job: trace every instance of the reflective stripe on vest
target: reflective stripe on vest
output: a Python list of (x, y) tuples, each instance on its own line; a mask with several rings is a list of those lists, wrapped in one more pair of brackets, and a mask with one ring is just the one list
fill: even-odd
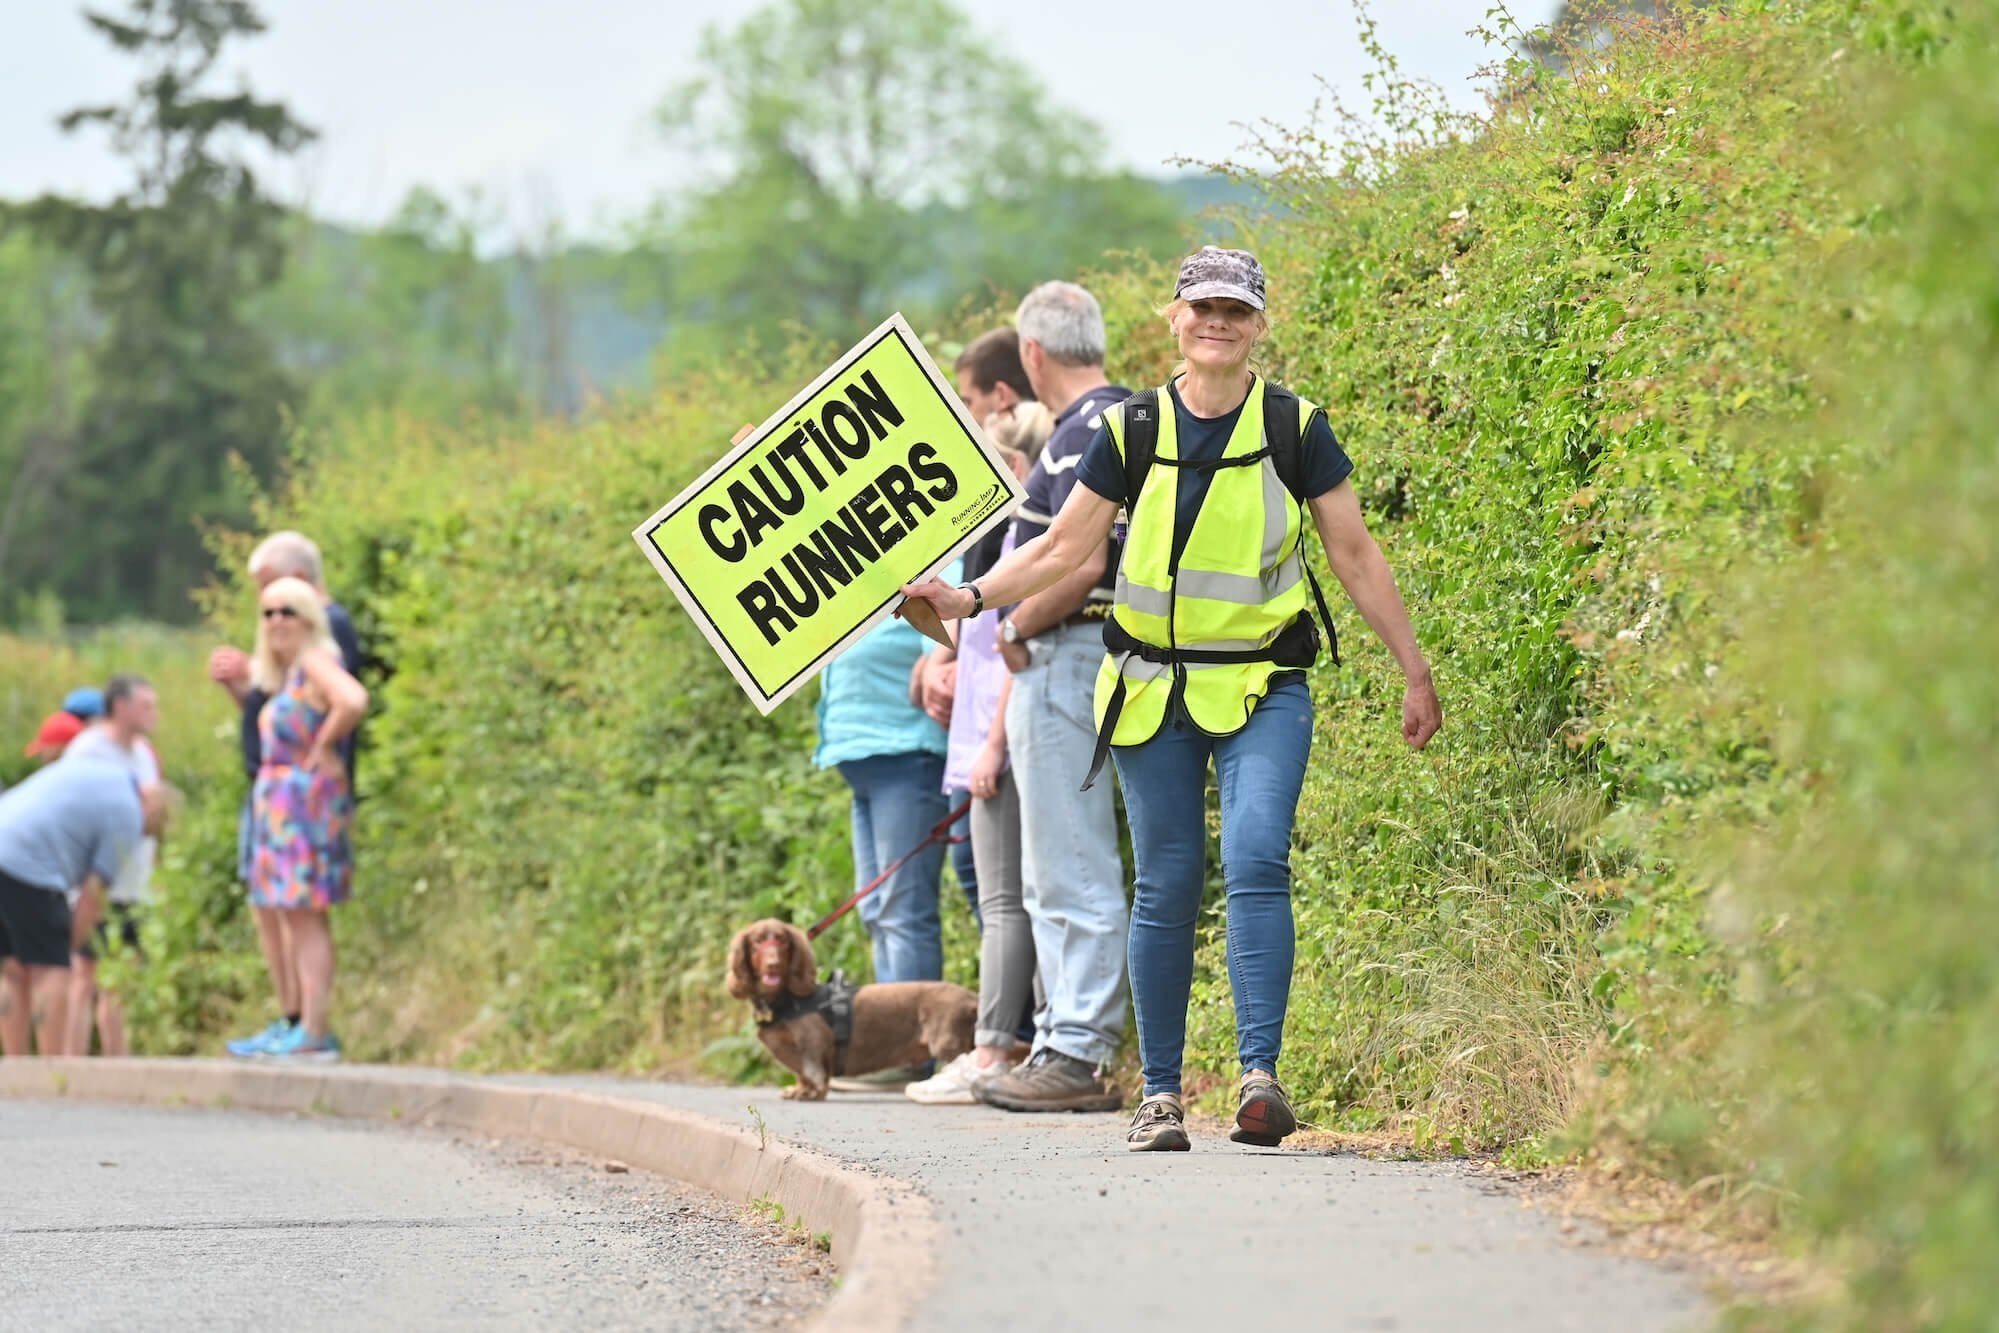
[[(1171, 650), (1252, 651), (1269, 645), (1307, 606), (1300, 552), (1301, 512), (1268, 456), (1263, 427), (1263, 383), (1255, 377), (1222, 457), (1229, 460), (1266, 452), (1257, 463), (1216, 468), (1177, 567), (1171, 559), (1178, 491), (1185, 469), (1165, 464), (1149, 468), (1132, 512), (1116, 586), (1113, 619), (1142, 644)], [(1125, 653), (1107, 655), (1096, 684), (1096, 713), (1100, 728), (1120, 680), (1125, 692), (1109, 742), (1121, 746), (1148, 740), (1168, 718), (1176, 693), (1186, 720), (1212, 735), (1239, 731), (1275, 673), (1291, 669), (1268, 661), (1242, 663), (1160, 662)], [(1168, 389), (1161, 388), (1157, 460), (1177, 459), (1177, 415)], [(1114, 443), (1123, 454), (1123, 412), (1119, 407), (1104, 414)], [(1301, 427), (1316, 409), (1300, 402)]]

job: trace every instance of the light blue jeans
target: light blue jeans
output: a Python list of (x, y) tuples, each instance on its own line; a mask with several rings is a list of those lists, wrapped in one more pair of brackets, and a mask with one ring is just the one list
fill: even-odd
[(1111, 1058), (1124, 1029), (1127, 994), (1125, 968), (1129, 915), (1123, 883), (1112, 793), (1107, 783), (1078, 791), (1092, 759), (1096, 731), (1093, 710), (1094, 681), (1104, 653), (1100, 629), (1094, 625), (1073, 625), (1033, 639), (1031, 665), (1014, 676), (1006, 723), (1013, 776), (1019, 792), (1022, 848), (1022, 898), (1030, 923), (1045, 1000), (1035, 1044), (1095, 1064)]
[[(856, 891), (868, 884), (887, 866), (913, 849), (949, 811), (942, 788), (944, 756), (918, 751), (842, 762), (837, 768), (852, 790), (852, 831)], [(940, 840), (925, 847), (858, 904), (857, 910), (870, 936), (876, 982), (941, 980), (942, 950), (939, 893), (945, 846)]]
[(1295, 934), (1290, 895), (1290, 841), (1312, 737), (1313, 713), (1307, 685), (1295, 675), (1259, 702), (1242, 731), (1220, 738), (1168, 721), (1154, 737), (1142, 744), (1113, 748), (1135, 852), (1136, 882), (1130, 937), (1130, 969), (1146, 1095), (1180, 1092), (1186, 1023), (1207, 848), (1205, 793), (1211, 756), (1220, 795), (1222, 864), (1226, 893), (1226, 957), (1235, 1008), (1240, 1066), (1276, 1072), (1294, 960)]
[[(982, 923), (976, 862), (971, 841), (971, 817), (969, 813), (952, 826), (951, 833), (959, 840), (950, 845), (950, 863), (975, 923)], [(970, 802), (970, 792), (961, 788), (946, 792), (947, 813)]]
[(980, 1046), (1006, 1047), (1018, 1041), (1031, 1047), (1041, 1006), (1032, 928), (1022, 900), (1020, 807), (1018, 791), (1010, 770), (1002, 770), (993, 797), (974, 800), (970, 818), (980, 904), (981, 942), (979, 1005), (975, 1041)]

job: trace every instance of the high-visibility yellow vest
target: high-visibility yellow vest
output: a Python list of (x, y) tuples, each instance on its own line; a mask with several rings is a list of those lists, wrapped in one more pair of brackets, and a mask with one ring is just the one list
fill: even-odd
[[(1211, 466), (1209, 487), (1177, 566), (1171, 559), (1178, 489), (1183, 482), (1177, 447), (1177, 421), (1169, 392), (1159, 390), (1157, 450), (1130, 514), (1107, 639), (1110, 648), (1096, 681), (1095, 702), (1101, 746), (1137, 744), (1153, 737), (1178, 704), (1179, 717), (1213, 735), (1227, 735), (1242, 728), (1275, 674), (1310, 664), (1318, 642), (1306, 610), (1305, 572), (1300, 547), (1302, 508), (1278, 474), (1265, 441), (1263, 381), (1254, 376), (1237, 423), (1218, 463)], [(1104, 413), (1121, 458), (1125, 449), (1125, 404)], [(1298, 417), (1301, 431), (1317, 408), (1301, 400)], [(1107, 735), (1101, 734), (1113, 709), (1116, 716)]]

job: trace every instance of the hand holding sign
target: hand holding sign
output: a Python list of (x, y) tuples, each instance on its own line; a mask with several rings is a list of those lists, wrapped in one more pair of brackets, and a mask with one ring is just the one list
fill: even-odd
[(767, 713), (897, 606), (910, 623), (942, 644), (951, 642), (936, 609), (921, 599), (903, 604), (897, 593), (905, 580), (930, 576), (1006, 518), (1021, 500), (1020, 483), (962, 408), (956, 394), (899, 315), (858, 344), (761, 427), (738, 432), (731, 452), (632, 534), (762, 713)]
[(934, 577), (923, 581), (905, 585), (900, 589), (906, 598), (896, 613), (908, 619), (915, 608), (923, 608), (919, 613), (938, 619), (962, 619), (971, 614), (975, 601), (970, 593)]

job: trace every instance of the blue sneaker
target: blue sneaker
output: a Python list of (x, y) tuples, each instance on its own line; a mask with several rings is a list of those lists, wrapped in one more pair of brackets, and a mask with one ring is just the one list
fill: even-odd
[(329, 1033), (325, 1038), (316, 1040), (310, 1036), (306, 1028), (301, 1024), (290, 1028), (262, 1052), (265, 1058), (291, 1061), (325, 1063), (337, 1062), (341, 1057), (340, 1045), (336, 1037)]
[(267, 1053), (271, 1046), (292, 1030), (292, 1025), (281, 1016), (261, 1031), (249, 1037), (231, 1040), (227, 1044), (226, 1049), (230, 1055), (241, 1058), (253, 1058)]

